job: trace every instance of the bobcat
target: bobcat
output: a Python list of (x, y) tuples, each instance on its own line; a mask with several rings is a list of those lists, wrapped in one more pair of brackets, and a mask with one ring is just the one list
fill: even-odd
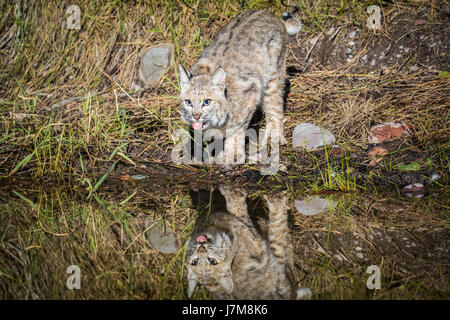
[(217, 299), (308, 299), (310, 295), (309, 289), (303, 288), (295, 290), (293, 284), (292, 264), (293, 266), (292, 251), (288, 236), (289, 232), (287, 222), (287, 199), (285, 195), (277, 198), (271, 198), (265, 197), (269, 210), (269, 217), (266, 227), (261, 227), (264, 231), (258, 231), (247, 212), (246, 195), (244, 191), (233, 189), (229, 187), (220, 187), (220, 191), (225, 198), (227, 211), (214, 211), (210, 214), (207, 227), (202, 225), (203, 220), (199, 217), (196, 223), (196, 229), (188, 241), (185, 265), (188, 271), (188, 298), (192, 296), (197, 284), (203, 284)]
[(300, 21), (288, 14), (283, 15), (283, 21), (271, 13), (265, 11), (250, 10), (239, 15), (225, 26), (217, 35), (211, 44), (188, 72), (180, 65), (180, 111), (182, 119), (191, 125), (194, 130), (218, 129), (225, 137), (225, 156), (228, 160), (227, 152), (233, 153), (236, 147), (237, 135), (246, 130), (257, 106), (261, 105), (265, 114), (266, 124), (266, 129), (261, 143), (266, 146), (268, 137), (275, 135), (282, 144), (286, 143), (283, 133), (283, 91), (286, 72), (286, 50), (288, 34), (296, 34), (301, 28)]

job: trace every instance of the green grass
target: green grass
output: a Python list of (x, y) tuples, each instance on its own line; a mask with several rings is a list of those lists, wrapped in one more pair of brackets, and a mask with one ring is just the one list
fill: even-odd
[[(286, 9), (278, 2), (259, 0), (245, 1), (241, 10), (241, 1), (161, 0), (142, 4), (123, 1), (92, 1), (81, 3), (82, 30), (69, 30), (63, 26), (66, 8), (58, 1), (31, 2), (15, 16), (12, 0), (0, 3), (0, 39), (10, 38), (0, 51), (0, 175), (9, 187), (1, 191), (0, 210), (5, 213), (0, 222), (0, 294), (2, 298), (56, 298), (185, 299), (184, 248), (173, 256), (159, 254), (145, 242), (141, 217), (163, 219), (184, 243), (192, 230), (196, 215), (186, 190), (174, 183), (180, 176), (201, 185), (210, 179), (217, 183), (226, 179), (215, 166), (172, 166), (167, 159), (173, 145), (171, 134), (175, 129), (186, 127), (178, 115), (178, 63), (191, 67), (222, 26), (242, 10), (267, 8), (280, 16)], [(251, 184), (253, 198), (288, 187), (292, 200), (303, 198), (306, 194), (336, 191), (347, 196), (335, 199), (337, 208), (328, 214), (305, 218), (290, 208), (294, 239), (299, 250), (297, 272), (304, 285), (312, 288), (315, 298), (336, 299), (362, 298), (367, 299), (448, 297), (448, 283), (440, 278), (445, 272), (441, 264), (432, 260), (430, 276), (396, 270), (395, 254), (373, 255), (371, 261), (350, 266), (341, 264), (335, 257), (320, 254), (306, 242), (312, 233), (318, 233), (326, 250), (332, 250), (335, 235), (365, 234), (380, 227), (397, 232), (432, 227), (448, 230), (448, 175), (450, 171), (448, 135), (448, 111), (443, 99), (449, 81), (444, 69), (436, 75), (351, 73), (345, 70), (305, 64), (296, 52), (310, 46), (309, 40), (333, 27), (344, 26), (336, 41), (346, 41), (345, 33), (357, 27), (365, 29), (368, 4), (382, 5), (384, 13), (411, 12), (426, 5), (426, 1), (414, 3), (399, 1), (393, 5), (378, 1), (297, 0), (289, 3), (298, 7), (304, 30), (290, 43), (289, 64), (305, 71), (290, 78), (291, 90), (286, 107), (286, 136), (301, 122), (315, 122), (337, 134), (337, 143), (348, 150), (342, 158), (332, 156), (329, 149), (309, 153), (286, 146), (282, 146), (280, 162), (288, 170), (269, 177), (258, 176)], [(133, 90), (131, 85), (141, 52), (151, 45), (167, 41), (175, 47), (172, 64), (160, 83), (148, 90)], [(373, 166), (369, 166), (367, 136), (369, 126), (399, 118), (412, 122), (415, 134)], [(421, 200), (398, 199), (384, 194), (387, 188), (398, 193), (402, 184), (391, 181), (390, 176), (399, 173), (417, 173), (429, 181), (434, 171), (442, 178), (427, 185), (427, 195)], [(377, 264), (383, 262), (389, 271), (383, 274), (381, 292), (370, 292), (364, 287), (368, 262)], [(111, 177), (127, 179), (126, 175), (159, 173), (154, 164), (166, 164), (165, 180), (120, 182), (111, 187)], [(66, 267), (78, 263), (84, 273), (80, 292), (65, 289)], [(372, 206), (384, 197), (408, 209), (402, 214), (376, 211)], [(65, 182), (50, 191), (41, 187), (48, 181)], [(210, 298), (205, 289), (199, 289), (194, 298)], [(244, 165), (238, 169), (259, 171), (260, 166)], [(379, 35), (369, 32), (360, 35), (366, 40)], [(408, 88), (406, 104), (400, 101), (405, 90), (403, 84)], [(19, 178), (33, 179), (36, 184), (21, 183)], [(177, 187), (164, 189), (165, 182)], [(357, 174), (361, 168), (366, 170), (360, 178)], [(393, 31), (387, 28), (383, 32), (390, 36)], [(378, 89), (381, 97), (370, 95)], [(356, 145), (361, 152), (351, 152)], [(301, 258), (304, 251), (309, 259)]]
[[(184, 299), (186, 292), (186, 277), (183, 264), (185, 244), (193, 229), (197, 215), (186, 187), (180, 186), (176, 189), (167, 186), (143, 185), (132, 188), (112, 182), (103, 185), (90, 199), (86, 199), (87, 192), (64, 189), (59, 186), (46, 188), (30, 185), (13, 191), (3, 188), (0, 193), (2, 199), (0, 210), (5, 213), (0, 221), (0, 280), (0, 291), (3, 299), (37, 298), (42, 299)], [(296, 274), (301, 286), (309, 286), (315, 299), (404, 299), (445, 298), (448, 282), (442, 261), (432, 249), (440, 242), (432, 242), (420, 232), (433, 232), (438, 237), (443, 235), (441, 228), (448, 224), (448, 218), (442, 210), (446, 207), (445, 200), (426, 197), (420, 202), (385, 194), (374, 197), (365, 193), (334, 196), (335, 206), (333, 210), (309, 217), (299, 214), (292, 206), (293, 199), (300, 199), (305, 195), (295, 185), (291, 185), (288, 193), (291, 234), (295, 255)], [(173, 230), (182, 246), (176, 254), (161, 254), (151, 247), (144, 236), (145, 221), (154, 222), (160, 221)], [(382, 244), (377, 237), (370, 241), (369, 234), (376, 237), (377, 231), (400, 240), (405, 237), (424, 247), (418, 251), (415, 259), (397, 253), (393, 244)], [(382, 289), (374, 291), (366, 289), (367, 267), (373, 264), (380, 265)], [(80, 290), (68, 290), (65, 285), (68, 275), (65, 270), (72, 264), (80, 266), (82, 277)], [(375, 211), (372, 206), (375, 202), (386, 198), (407, 208), (403, 213)], [(278, 194), (278, 190), (265, 191), (260, 189), (248, 192), (255, 202), (266, 193)], [(195, 300), (212, 298), (203, 287), (194, 294)], [(365, 260), (357, 260), (355, 246), (362, 246)], [(421, 264), (428, 251), (433, 255), (426, 264)], [(312, 241), (313, 237), (322, 246), (322, 252)], [(350, 261), (343, 261), (337, 258), (338, 253)], [(249, 207), (252, 213), (257, 208)], [(417, 271), (419, 265), (424, 270)]]
[[(180, 299), (184, 298), (184, 289), (180, 271), (183, 265), (183, 248), (175, 256), (159, 254), (146, 243), (140, 226), (144, 220), (162, 216), (157, 208), (149, 210), (139, 210), (135, 204), (119, 202), (103, 193), (93, 197), (92, 201), (83, 200), (85, 195), (58, 190), (51, 193), (42, 190), (37, 194), (28, 190), (22, 190), (13, 194), (17, 196), (3, 202), (0, 209), (8, 214), (0, 223), (0, 229), (3, 244), (0, 255), (2, 262), (1, 277), (8, 282), (2, 281), (1, 290), (3, 299), (24, 299), (28, 293), (30, 298), (63, 299)], [(82, 278), (80, 290), (68, 290), (65, 285), (67, 277), (66, 268), (73, 264), (80, 266)], [(179, 229), (181, 225), (175, 224), (176, 231), (180, 231), (180, 239), (185, 241), (187, 233), (191, 230), (192, 224), (187, 224), (186, 229)], [(144, 216), (137, 218), (137, 211)], [(15, 229), (20, 233), (14, 235)], [(14, 260), (11, 255), (18, 256)], [(37, 196), (37, 200), (30, 199)]]
[[(111, 2), (93, 1), (80, 5), (82, 16), (80, 30), (70, 30), (60, 25), (66, 8), (60, 3), (36, 2), (21, 10), (22, 14), (16, 18), (11, 4), (3, 3), (1, 30), (18, 30), (18, 37), (11, 37), (11, 46), (5, 50), (5, 57), (0, 60), (3, 72), (0, 82), (2, 89), (0, 103), (0, 123), (2, 130), (0, 141), (5, 150), (0, 156), (2, 176), (13, 176), (24, 173), (37, 179), (50, 176), (63, 180), (72, 180), (72, 174), (80, 181), (91, 180), (91, 184), (103, 176), (114, 161), (132, 166), (140, 165), (147, 159), (161, 158), (161, 153), (167, 153), (173, 144), (171, 134), (176, 128), (185, 127), (177, 112), (178, 78), (177, 63), (191, 66), (222, 26), (242, 10), (267, 8), (279, 15), (284, 11), (293, 11), (294, 7), (284, 8), (279, 2), (245, 1), (229, 0), (216, 3), (197, 0), (193, 1), (153, 1), (147, 4), (131, 4), (120, 1)], [(305, 27), (302, 37), (311, 37), (318, 32), (324, 32), (336, 21), (346, 23), (350, 12), (353, 25), (364, 25), (366, 18), (365, 8), (377, 1), (320, 1), (300, 0), (290, 4), (299, 8), (297, 13)], [(162, 41), (168, 41), (174, 45), (175, 51), (171, 67), (158, 87), (160, 92), (141, 98), (142, 92), (133, 92), (130, 87), (140, 52), (147, 47)], [(356, 183), (344, 172), (348, 169), (349, 163), (332, 163), (327, 154), (326, 170), (320, 169), (320, 188), (351, 190), (357, 188)], [(362, 85), (336, 86), (330, 90), (341, 94), (344, 100), (355, 90), (363, 92), (386, 83), (395, 84), (393, 79), (383, 79), (368, 83), (362, 74)], [(314, 102), (287, 111), (290, 127), (306, 117), (301, 111), (321, 103), (322, 92), (327, 91), (325, 87), (313, 93)], [(427, 142), (432, 131), (430, 117), (417, 120), (422, 130), (417, 132), (421, 141)], [(297, 98), (304, 93), (296, 78), (292, 80), (291, 96)], [(282, 158), (287, 158), (289, 163), (295, 161), (295, 151), (288, 149), (281, 150)], [(326, 112), (322, 121), (324, 125), (341, 127), (343, 123), (329, 123)], [(344, 145), (354, 143), (356, 133), (339, 142)], [(134, 147), (142, 149), (131, 156), (127, 150)], [(81, 173), (73, 169), (81, 166), (80, 159), (85, 163)], [(355, 127), (367, 126), (368, 118), (363, 124), (355, 122)], [(356, 112), (358, 104), (355, 100), (355, 109), (348, 112)], [(394, 108), (392, 112), (404, 112)], [(87, 173), (97, 177), (85, 177)], [(354, 122), (362, 121), (355, 116)], [(336, 164), (340, 170), (333, 169)]]

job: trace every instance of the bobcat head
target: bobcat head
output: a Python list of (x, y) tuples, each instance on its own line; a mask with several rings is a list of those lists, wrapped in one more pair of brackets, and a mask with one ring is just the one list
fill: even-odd
[(180, 85), (181, 89), (179, 98), (180, 102), (180, 110), (182, 119), (193, 127), (194, 130), (204, 130), (210, 128), (219, 128), (225, 123), (227, 116), (228, 103), (226, 99), (225, 86), (225, 72), (222, 68), (218, 68), (213, 75), (205, 74), (193, 76), (180, 65), (179, 67), (180, 75)]
[(197, 284), (201, 284), (213, 293), (220, 294), (231, 294), (233, 290), (233, 283), (231, 266), (234, 256), (231, 240), (225, 232), (214, 227), (208, 227), (205, 231), (195, 234), (188, 240), (185, 264), (188, 271), (188, 296), (190, 299), (196, 288)]

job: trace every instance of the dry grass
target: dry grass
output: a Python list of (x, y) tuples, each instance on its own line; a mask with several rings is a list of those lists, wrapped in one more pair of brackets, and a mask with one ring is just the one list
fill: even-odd
[[(439, 253), (439, 247), (446, 251), (447, 245), (445, 226), (447, 219), (442, 211), (446, 204), (438, 205), (435, 198), (429, 198), (424, 203), (409, 201), (387, 194), (374, 196), (356, 195), (334, 197), (338, 207), (329, 213), (311, 217), (307, 217), (294, 213), (293, 234), (302, 234), (296, 241), (296, 250), (297, 262), (304, 279), (303, 285), (310, 287), (322, 299), (448, 299), (448, 280), (445, 275), (448, 261), (445, 253)], [(369, 276), (366, 272), (368, 265), (378, 265), (381, 270), (381, 290), (369, 291), (365, 285)], [(390, 210), (382, 211), (376, 209), (380, 203), (389, 203), (404, 209), (400, 214)], [(434, 273), (435, 277), (427, 278)], [(427, 211), (427, 219), (423, 218)], [(429, 206), (428, 212), (425, 206)]]
[[(186, 190), (178, 183), (195, 187), (210, 181), (221, 184), (227, 179), (216, 166), (176, 166), (169, 160), (173, 144), (170, 138), (174, 129), (185, 126), (178, 115), (178, 62), (190, 67), (222, 26), (241, 10), (241, 1), (174, 0), (170, 1), (88, 1), (45, 1), (41, 2), (5, 1), (0, 4), (0, 166), (1, 182), (10, 185), (1, 194), (1, 211), (9, 213), (0, 220), (0, 297), (5, 298), (96, 298), (179, 299), (185, 297), (181, 252), (176, 256), (158, 254), (143, 238), (143, 219), (165, 219), (183, 242), (188, 237), (195, 214)], [(338, 144), (358, 152), (348, 152), (345, 158), (335, 159), (323, 152), (307, 153), (285, 146), (281, 147), (281, 161), (287, 173), (269, 177), (261, 184), (261, 175), (247, 175), (249, 167), (243, 166), (231, 177), (242, 185), (262, 184), (267, 192), (282, 187), (296, 190), (290, 200), (310, 191), (341, 190), (355, 196), (342, 198), (336, 212), (306, 219), (291, 209), (294, 242), (298, 255), (298, 274), (304, 286), (310, 286), (317, 298), (448, 298), (447, 254), (434, 255), (417, 270), (398, 263), (396, 251), (377, 251), (376, 247), (392, 248), (384, 242), (368, 244), (369, 260), (346, 265), (333, 255), (348, 250), (347, 257), (355, 256), (353, 241), (377, 232), (403, 238), (406, 231), (423, 240), (423, 248), (447, 247), (448, 213), (449, 131), (449, 97), (448, 57), (437, 49), (423, 50), (423, 44), (417, 40), (417, 55), (390, 62), (384, 69), (362, 63), (359, 59), (377, 49), (371, 46), (379, 42), (386, 46), (419, 34), (448, 44), (448, 27), (442, 19), (443, 7), (428, 1), (403, 1), (382, 4), (384, 29), (375, 32), (365, 29), (368, 1), (299, 0), (294, 2), (300, 9), (297, 14), (305, 26), (302, 32), (290, 41), (288, 67), (302, 71), (290, 76), (290, 92), (286, 102), (286, 136), (289, 141), (296, 124), (311, 122), (326, 128), (336, 135)], [(408, 161), (418, 161), (422, 170), (414, 175), (422, 179), (434, 171), (443, 178), (427, 187), (429, 193), (424, 202), (407, 202), (406, 214), (381, 213), (373, 208), (377, 184), (401, 186), (404, 181), (391, 179), (395, 166)], [(146, 48), (160, 42), (171, 42), (175, 48), (173, 62), (164, 78), (149, 89), (132, 91), (140, 55)], [(412, 125), (413, 137), (393, 144), (391, 157), (387, 157), (377, 166), (369, 166), (367, 136), (370, 127), (388, 121), (405, 121)], [(383, 290), (373, 293), (365, 289), (365, 269), (370, 261), (385, 266)], [(84, 290), (74, 291), (65, 289), (66, 267), (76, 262), (87, 272), (83, 275)], [(75, 194), (62, 189), (50, 190), (16, 180), (22, 176), (39, 181), (64, 180), (75, 189)], [(69, 30), (64, 26), (66, 7), (77, 3), (81, 10), (81, 30)], [(286, 10), (278, 1), (244, 1), (244, 8), (267, 8), (279, 15)], [(356, 29), (361, 30), (351, 59), (346, 62), (347, 34)], [(425, 15), (427, 23), (411, 30), (401, 27), (402, 22), (413, 23), (418, 15)], [(145, 174), (152, 183), (140, 184), (131, 177), (135, 173)], [(333, 39), (326, 39), (326, 32), (333, 27), (339, 31)], [(122, 178), (121, 184), (108, 184), (108, 177)], [(329, 250), (329, 254), (319, 253), (317, 243)], [(332, 59), (327, 48), (335, 48), (338, 54)], [(206, 291), (199, 291), (197, 298), (208, 298)], [(346, 174), (356, 168), (360, 176)], [(402, 264), (410, 262), (407, 250)], [(334, 235), (343, 235), (345, 241), (335, 239)], [(316, 46), (310, 41), (319, 35)]]
[[(2, 201), (1, 210), (8, 214), (1, 221), (2, 242), (0, 252), (2, 264), (0, 272), (2, 278), (0, 290), (3, 299), (184, 299), (183, 276), (183, 249), (175, 255), (167, 255), (161, 254), (147, 244), (144, 234), (146, 223), (162, 219), (173, 228), (183, 244), (191, 230), (189, 222), (193, 217), (193, 211), (186, 202), (187, 191), (178, 193), (172, 197), (166, 192), (153, 192), (152, 198), (145, 197), (146, 208), (138, 204), (145, 201), (141, 194), (128, 204), (119, 205), (129, 195), (116, 193), (111, 200), (111, 194), (103, 193), (88, 201), (79, 193), (70, 193), (57, 189), (25, 187), (16, 190), (23, 197), (18, 204), (15, 197), (2, 192)], [(77, 265), (81, 270), (81, 290), (68, 290), (65, 282), (69, 276), (65, 270), (71, 265)]]
[[(56, 176), (65, 179), (83, 174), (80, 156), (87, 172), (105, 172), (108, 167), (108, 160), (117, 160), (124, 164), (142, 168), (149, 162), (165, 163), (170, 166), (171, 134), (175, 128), (184, 127), (177, 112), (178, 80), (176, 64), (192, 65), (216, 32), (240, 10), (240, 1), (213, 2), (191, 1), (136, 3), (103, 3), (93, 2), (79, 4), (82, 13), (81, 30), (70, 30), (64, 27), (66, 2), (24, 4), (20, 2), (16, 16), (11, 3), (3, 3), (0, 25), (4, 42), (0, 56), (3, 72), (1, 79), (0, 105), (2, 130), (0, 159), (2, 175), (27, 174), (35, 177)], [(298, 14), (304, 23), (304, 29), (290, 44), (289, 66), (305, 71), (290, 78), (291, 88), (286, 107), (287, 122), (285, 135), (289, 138), (294, 127), (301, 122), (312, 122), (323, 126), (337, 135), (339, 144), (366, 149), (368, 130), (371, 126), (385, 121), (406, 121), (412, 123), (418, 147), (425, 151), (439, 143), (444, 150), (448, 150), (448, 125), (447, 90), (449, 78), (435, 78), (435, 74), (418, 71), (414, 73), (395, 72), (405, 66), (393, 64), (384, 72), (352, 71), (352, 67), (360, 65), (356, 58), (337, 67), (320, 65), (315, 59), (323, 55), (319, 44), (310, 54), (313, 63), (304, 61), (305, 52), (310, 48), (310, 39), (337, 25), (343, 28), (333, 41), (343, 41), (344, 31), (355, 26), (363, 26), (367, 17), (364, 4), (347, 0), (341, 4), (325, 1), (314, 5), (308, 1), (300, 1)], [(151, 88), (136, 93), (131, 90), (140, 53), (146, 48), (163, 40), (175, 44), (174, 60), (165, 77)], [(409, 5), (403, 3), (384, 9), (388, 20), (407, 9), (418, 11), (425, 6), (425, 1)], [(380, 35), (365, 31), (361, 36), (361, 44), (365, 44), (356, 56), (368, 51), (366, 42), (392, 33), (392, 29), (386, 27)], [(269, 8), (279, 15), (284, 10), (283, 6), (258, 1), (246, 2), (246, 8)], [(294, 151), (288, 148), (282, 149), (282, 160)]]
[[(193, 207), (188, 188), (146, 184), (133, 189), (131, 184), (118, 186), (115, 182), (108, 184), (92, 199), (87, 202), (85, 193), (29, 185), (24, 182), (21, 188), (14, 188), (21, 196), (13, 196), (9, 186), (0, 191), (2, 213), (7, 213), (0, 222), (1, 241), (0, 246), (0, 296), (4, 299), (186, 299), (186, 282), (183, 267), (183, 247), (177, 254), (162, 254), (150, 246), (145, 238), (146, 223), (162, 219), (175, 233), (183, 245), (192, 231), (197, 214)], [(413, 299), (448, 298), (448, 260), (446, 254), (448, 239), (446, 228), (448, 218), (443, 210), (447, 206), (444, 200), (431, 196), (420, 202), (383, 194), (371, 197), (366, 194), (334, 195), (335, 210), (314, 216), (302, 216), (294, 208), (294, 200), (302, 198), (303, 193), (298, 191), (296, 185), (290, 185), (289, 208), (291, 233), (295, 254), (296, 273), (301, 285), (311, 288), (315, 299)], [(380, 266), (382, 286), (377, 292), (366, 289), (367, 267), (374, 264)], [(81, 290), (70, 290), (66, 288), (67, 268), (72, 264), (81, 268)], [(404, 209), (401, 213), (379, 211), (378, 203), (395, 205)], [(250, 190), (251, 198), (257, 201), (267, 190)], [(195, 295), (196, 299), (211, 298), (202, 288)], [(119, 204), (136, 192), (134, 196), (124, 204)], [(362, 259), (357, 257), (358, 252), (364, 255)]]

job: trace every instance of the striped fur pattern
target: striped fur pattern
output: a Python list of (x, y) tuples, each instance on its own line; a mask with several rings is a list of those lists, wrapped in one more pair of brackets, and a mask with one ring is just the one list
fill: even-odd
[[(287, 221), (287, 199), (285, 194), (271, 198), (265, 197), (266, 202), (269, 209), (269, 219), (265, 222), (264, 232), (257, 231), (247, 212), (246, 195), (243, 190), (222, 186), (220, 190), (226, 201), (227, 212), (212, 212), (209, 217), (209, 222), (207, 226), (196, 230), (188, 241), (185, 265), (188, 271), (188, 296), (191, 297), (197, 285), (202, 284), (219, 299), (297, 299), (297, 291), (293, 284), (292, 267), (292, 248), (289, 241), (289, 233)], [(201, 245), (197, 240), (203, 236), (207, 237), (207, 242), (202, 244), (205, 248), (199, 250)], [(212, 257), (215, 264), (208, 263)]]
[[(276, 135), (282, 144), (286, 141), (283, 135), (283, 92), (286, 73), (286, 52), (288, 32), (292, 33), (297, 22), (297, 30), (301, 23), (293, 17), (288, 17), (283, 21), (271, 13), (264, 11), (250, 10), (241, 14), (227, 24), (218, 34), (188, 73), (180, 64), (180, 112), (183, 120), (191, 125), (195, 130), (213, 128), (221, 130), (223, 135), (232, 132), (238, 132), (246, 129), (256, 109), (260, 105), (265, 113), (266, 127), (263, 143), (267, 143), (267, 138), (271, 135)], [(225, 150), (234, 150), (235, 144), (235, 139), (228, 139), (225, 143)]]

